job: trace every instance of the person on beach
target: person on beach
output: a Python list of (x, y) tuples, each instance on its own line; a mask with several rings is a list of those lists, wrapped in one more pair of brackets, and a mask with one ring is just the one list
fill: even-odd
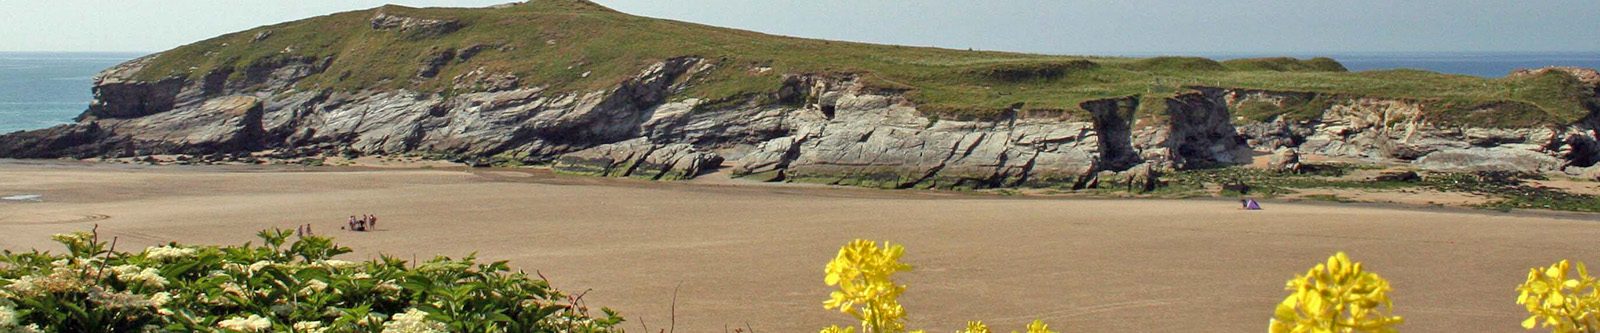
[(377, 219), (376, 215), (370, 215), (368, 219), (368, 225), (370, 229), (375, 230), (376, 230), (376, 225)]
[(353, 231), (356, 229), (357, 217), (353, 215), (352, 214), (349, 218), (348, 223), (348, 228)]

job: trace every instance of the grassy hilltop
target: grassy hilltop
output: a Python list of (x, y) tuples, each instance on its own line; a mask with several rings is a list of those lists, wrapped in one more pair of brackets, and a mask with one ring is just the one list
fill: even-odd
[[(1187, 57), (1136, 58), (1045, 55), (868, 44), (787, 37), (625, 14), (582, 0), (539, 0), (512, 6), (480, 9), (383, 7), (293, 21), (220, 36), (164, 52), (138, 74), (140, 79), (152, 80), (174, 75), (198, 78), (218, 68), (233, 67), (237, 76), (252, 66), (292, 57), (333, 58), (328, 70), (300, 81), (298, 89), (406, 89), (443, 94), (456, 94), (451, 78), (477, 69), (518, 75), (521, 87), (542, 86), (552, 91), (586, 91), (606, 88), (656, 62), (673, 57), (696, 56), (715, 61), (715, 69), (677, 98), (695, 97), (711, 101), (735, 101), (771, 95), (787, 73), (857, 73), (871, 87), (903, 92), (924, 111), (944, 115), (983, 117), (1010, 109), (1078, 111), (1080, 101), (1137, 95), (1147, 100), (1141, 107), (1160, 105), (1151, 101), (1197, 86), (1315, 92), (1330, 96), (1364, 96), (1411, 99), (1430, 102), (1440, 121), (1515, 126), (1576, 121), (1587, 113), (1581, 104), (1589, 96), (1571, 76), (1553, 73), (1531, 77), (1491, 79), (1408, 70), (1351, 73), (1333, 59), (1262, 58), (1224, 61)], [(457, 30), (433, 34), (373, 29), (370, 19), (379, 14), (455, 22)], [(454, 59), (431, 78), (417, 77), (419, 63), (444, 49), (477, 51), (467, 60)], [(1521, 106), (1486, 115), (1468, 113), (1481, 105), (1504, 105), (1508, 103)]]

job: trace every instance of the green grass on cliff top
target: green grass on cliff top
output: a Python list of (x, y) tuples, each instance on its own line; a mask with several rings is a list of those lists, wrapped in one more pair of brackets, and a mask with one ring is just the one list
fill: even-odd
[[(1189, 57), (1131, 58), (1044, 55), (868, 44), (787, 37), (624, 14), (582, 0), (539, 0), (514, 6), (480, 9), (383, 7), (283, 23), (225, 35), (166, 51), (136, 76), (147, 81), (177, 74), (197, 78), (219, 67), (233, 67), (237, 76), (252, 64), (289, 56), (334, 57), (330, 69), (299, 82), (299, 89), (333, 89), (402, 88), (446, 94), (454, 93), (452, 78), (481, 67), (490, 72), (510, 72), (520, 77), (522, 86), (545, 86), (554, 91), (588, 91), (610, 87), (653, 63), (673, 57), (696, 56), (714, 61), (717, 66), (679, 98), (696, 97), (713, 101), (772, 94), (779, 88), (784, 73), (856, 73), (875, 88), (905, 91), (925, 112), (962, 117), (979, 117), (997, 114), (1019, 104), (1024, 110), (1058, 110), (1070, 115), (1081, 112), (1078, 104), (1086, 100), (1139, 95), (1150, 101), (1182, 91), (1185, 86), (1233, 87), (1411, 99), (1431, 101), (1447, 120), (1467, 120), (1474, 106), (1503, 102), (1533, 106), (1511, 114), (1477, 115), (1492, 122), (1511, 124), (1574, 121), (1586, 114), (1581, 103), (1586, 96), (1570, 77), (1554, 75), (1515, 79), (1491, 79), (1406, 70), (1350, 73), (1332, 59), (1269, 58), (1220, 61)], [(454, 20), (464, 24), (460, 30), (437, 36), (419, 36), (371, 28), (369, 20), (379, 12), (409, 17)], [(432, 79), (415, 78), (421, 61), (436, 50), (468, 48), (477, 44), (488, 47), (467, 61), (453, 61)], [(261, 31), (272, 31), (268, 38), (252, 41)]]

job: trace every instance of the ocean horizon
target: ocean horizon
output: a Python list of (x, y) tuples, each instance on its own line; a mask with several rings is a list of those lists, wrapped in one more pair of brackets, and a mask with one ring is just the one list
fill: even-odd
[(104, 69), (149, 53), (121, 52), (0, 52), (0, 133), (44, 128), (70, 122), (86, 109), (93, 97), (91, 90), (94, 76)]
[[(68, 123), (85, 110), (93, 97), (91, 89), (94, 75), (107, 68), (150, 53), (146, 52), (0, 52), (0, 133), (38, 129)], [(1555, 66), (1570, 66), (1600, 68), (1600, 52), (1348, 52), (1344, 53), (1300, 53), (1278, 54), (1250, 53), (1171, 53), (1133, 53), (1111, 55), (1144, 57), (1168, 55), (1197, 56), (1221, 60), (1241, 58), (1288, 56), (1297, 58), (1328, 57), (1336, 59), (1351, 71), (1411, 69), (1484, 77), (1501, 77), (1516, 69)]]

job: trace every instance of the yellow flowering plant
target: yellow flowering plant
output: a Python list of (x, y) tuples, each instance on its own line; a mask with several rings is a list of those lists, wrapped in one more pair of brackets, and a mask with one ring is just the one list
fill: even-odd
[(1041, 320), (1035, 320), (1026, 326), (1026, 333), (1056, 333), (1048, 329), (1048, 325)]
[(841, 248), (835, 258), (825, 266), (825, 283), (830, 286), (837, 286), (838, 290), (832, 292), (829, 299), (824, 302), (824, 308), (837, 310), (851, 315), (861, 321), (862, 333), (889, 333), (905, 331), (904, 318), (906, 314), (897, 299), (907, 286), (896, 284), (892, 278), (894, 274), (911, 270), (911, 266), (898, 261), (905, 251), (902, 246), (885, 242), (881, 248), (871, 241), (858, 239)]
[[(841, 247), (836, 257), (825, 266), (825, 284), (838, 287), (824, 303), (824, 308), (837, 310), (850, 315), (859, 320), (862, 333), (894, 333), (905, 332), (905, 310), (898, 302), (898, 297), (906, 290), (906, 286), (898, 284), (892, 279), (894, 274), (911, 270), (912, 266), (899, 262), (904, 253), (903, 246), (886, 242), (880, 246), (871, 240), (857, 239)], [(980, 321), (969, 321), (966, 328), (956, 333), (989, 333), (989, 328)], [(1035, 320), (1027, 326), (1027, 333), (1053, 333), (1043, 321)], [(856, 327), (832, 325), (819, 331), (823, 333), (856, 333)]]
[(1339, 251), (1324, 264), (1318, 264), (1306, 273), (1287, 282), (1286, 289), (1291, 292), (1277, 307), (1274, 318), (1270, 321), (1269, 333), (1397, 332), (1395, 327), (1404, 321), (1401, 317), (1392, 315), (1392, 302), (1387, 294), (1391, 289), (1387, 281), (1374, 273), (1365, 271), (1361, 263), (1351, 261), (1345, 253)]
[(990, 329), (981, 321), (968, 321), (965, 329), (957, 331), (957, 333), (990, 333)]
[(1516, 288), (1520, 292), (1516, 303), (1525, 306), (1530, 315), (1522, 324), (1525, 329), (1532, 329), (1538, 326), (1549, 328), (1556, 333), (1596, 332), (1600, 330), (1600, 291), (1597, 291), (1597, 279), (1589, 275), (1583, 263), (1572, 264), (1567, 260), (1562, 260), (1548, 267), (1530, 269), (1526, 282)]

